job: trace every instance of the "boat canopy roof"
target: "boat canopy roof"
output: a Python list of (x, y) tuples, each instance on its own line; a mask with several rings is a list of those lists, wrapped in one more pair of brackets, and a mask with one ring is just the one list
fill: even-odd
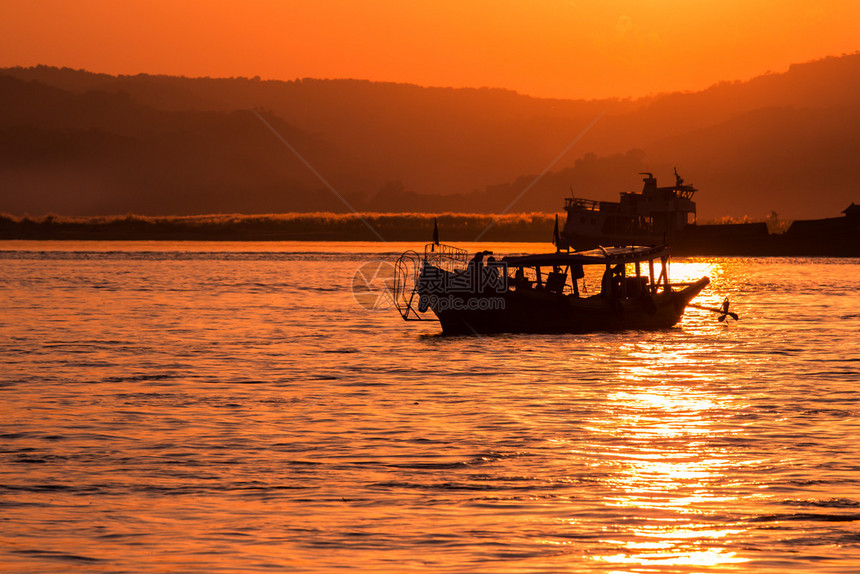
[(586, 251), (566, 252), (517, 256), (507, 256), (502, 259), (508, 266), (519, 267), (564, 266), (577, 264), (582, 265), (611, 265), (641, 261), (646, 261), (667, 256), (671, 252), (667, 245), (649, 247), (643, 246), (614, 247), (600, 248)]

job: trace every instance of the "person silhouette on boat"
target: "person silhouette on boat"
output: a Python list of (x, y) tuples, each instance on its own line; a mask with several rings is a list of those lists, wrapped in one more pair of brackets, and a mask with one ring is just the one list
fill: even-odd
[(484, 256), (492, 253), (488, 251), (479, 251), (469, 262), (467, 266), (467, 271), (470, 283), (471, 281), (470, 289), (478, 292), (483, 284), (483, 275), (484, 267), (483, 260)]
[(613, 267), (607, 265), (601, 281), (601, 296), (605, 298), (620, 298), (624, 271), (624, 264), (618, 264)]
[(487, 259), (485, 268), (482, 275), (482, 283), (479, 287), (483, 290), (491, 288), (498, 291), (500, 287), (499, 283), (500, 281), (500, 272), (499, 267), (494, 257), (491, 254)]

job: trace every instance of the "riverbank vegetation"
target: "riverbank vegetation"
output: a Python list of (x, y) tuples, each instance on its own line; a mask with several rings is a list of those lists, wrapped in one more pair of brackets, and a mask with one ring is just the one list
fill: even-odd
[(547, 213), (475, 214), (451, 213), (432, 214), (414, 213), (365, 213), (341, 214), (318, 212), (256, 215), (230, 214), (151, 217), (132, 214), (102, 217), (68, 217), (49, 215), (40, 218), (20, 217), (0, 213), (0, 239), (73, 240), (207, 240), (254, 241), (266, 240), (397, 241), (430, 241), (433, 235), (434, 223), (438, 223), (440, 239), (444, 241), (551, 241), (556, 215)]

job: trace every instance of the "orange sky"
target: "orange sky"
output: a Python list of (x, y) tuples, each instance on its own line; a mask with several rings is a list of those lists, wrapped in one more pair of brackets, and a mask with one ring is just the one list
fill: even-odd
[(243, 0), (0, 0), (0, 66), (48, 64), (116, 74), (155, 73), (195, 76), (260, 76), (267, 79), (322, 78), (357, 78), (440, 86), (505, 87), (536, 96), (579, 97), (637, 96), (664, 91), (701, 89), (721, 80), (746, 79), (765, 72), (785, 70), (789, 64), (860, 50), (860, 3), (855, 0), (527, 0)]

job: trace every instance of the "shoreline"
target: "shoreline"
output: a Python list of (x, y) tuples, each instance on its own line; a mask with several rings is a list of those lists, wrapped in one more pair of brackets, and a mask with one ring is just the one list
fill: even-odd
[[(556, 214), (536, 213), (495, 215), (489, 214), (349, 214), (311, 213), (274, 215), (222, 215), (149, 217), (133, 215), (105, 217), (64, 217), (49, 215), (37, 220), (0, 214), (0, 240), (51, 241), (187, 241), (213, 242), (222, 241), (244, 242), (309, 241), (332, 242), (430, 242), (437, 224), (441, 242), (486, 242), (551, 243)], [(860, 257), (860, 239), (855, 231), (846, 230), (837, 232), (767, 234), (759, 237), (702, 237), (672, 247), (673, 254), (679, 256), (747, 256)]]
[(479, 238), (483, 241), (551, 242), (555, 214), (537, 213), (522, 213), (498, 215), (447, 213), (433, 215), (410, 213), (373, 213), (341, 214), (315, 213), (260, 215), (216, 215), (151, 217), (134, 215), (102, 217), (64, 217), (49, 215), (40, 219), (20, 218), (0, 214), (0, 239), (15, 240), (101, 240), (114, 241), (185, 240), (208, 241), (430, 241), (437, 224), (442, 241), (473, 241)]

